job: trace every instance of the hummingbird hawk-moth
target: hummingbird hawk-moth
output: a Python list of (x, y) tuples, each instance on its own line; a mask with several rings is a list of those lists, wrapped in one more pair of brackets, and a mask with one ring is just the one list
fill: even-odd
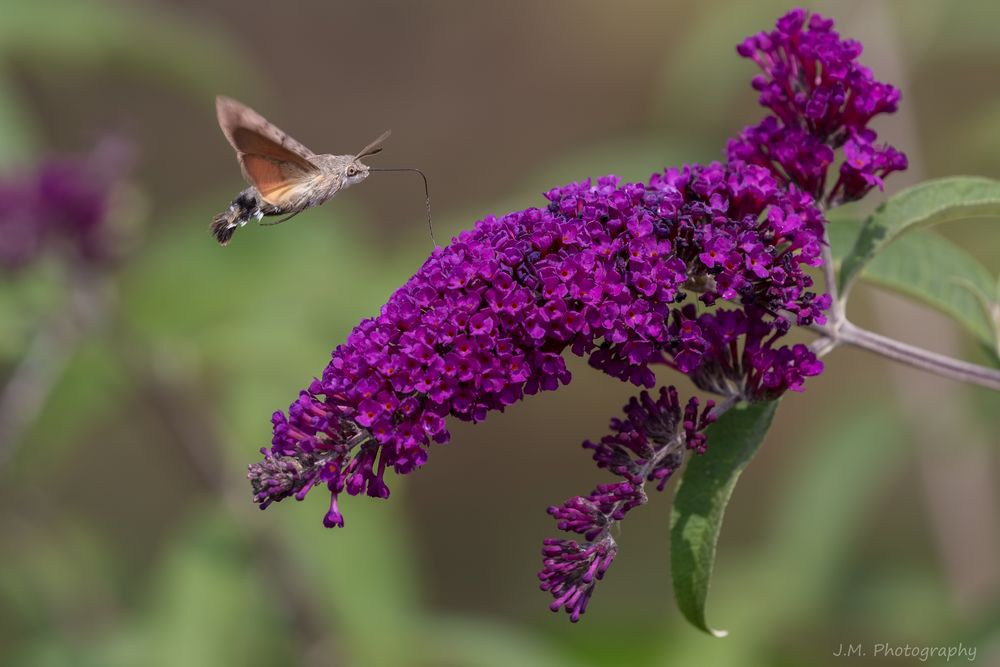
[[(309, 208), (321, 205), (342, 190), (366, 179), (371, 171), (418, 171), (414, 169), (374, 169), (362, 163), (361, 159), (381, 153), (381, 144), (390, 136), (390, 131), (385, 132), (354, 155), (316, 154), (249, 107), (231, 98), (220, 96), (215, 99), (219, 127), (237, 155), (243, 175), (250, 185), (234, 199), (227, 210), (214, 217), (210, 230), (221, 245), (226, 245), (238, 228), (244, 226), (252, 219), (259, 221), (265, 216), (286, 216), (280, 220), (264, 224), (279, 224)], [(424, 176), (425, 194), (428, 185)], [(429, 224), (429, 193), (427, 198)]]

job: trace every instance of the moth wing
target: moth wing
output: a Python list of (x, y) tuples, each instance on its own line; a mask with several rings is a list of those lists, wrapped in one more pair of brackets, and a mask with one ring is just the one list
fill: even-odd
[(307, 159), (314, 156), (313, 152), (255, 111), (247, 106), (231, 98), (218, 96), (216, 100), (218, 122), (228, 141), (237, 152), (262, 154), (300, 162), (304, 168), (311, 166)]
[(245, 105), (230, 98), (218, 96), (216, 102), (219, 125), (227, 139), (236, 152), (245, 178), (255, 186), (265, 200), (273, 205), (279, 206), (321, 172), (308, 158), (316, 155), (279, 128)]
[(275, 159), (257, 154), (246, 154), (242, 153), (238, 155), (244, 175), (256, 188), (267, 203), (280, 207), (292, 204), (301, 192), (308, 187), (319, 174), (319, 169), (304, 171), (292, 162)]

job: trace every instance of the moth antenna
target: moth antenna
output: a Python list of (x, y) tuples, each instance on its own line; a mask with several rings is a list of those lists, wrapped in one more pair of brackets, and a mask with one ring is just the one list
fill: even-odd
[(355, 159), (359, 159), (377, 154), (382, 150), (381, 144), (391, 136), (391, 130), (386, 130), (384, 133), (374, 140), (355, 155)]
[(425, 201), (426, 207), (428, 228), (432, 242), (436, 247), (437, 244), (433, 230), (431, 208), (428, 181), (427, 177), (421, 170), (414, 168), (381, 168), (369, 167), (369, 171), (392, 172), (416, 172), (422, 177), (425, 190)]

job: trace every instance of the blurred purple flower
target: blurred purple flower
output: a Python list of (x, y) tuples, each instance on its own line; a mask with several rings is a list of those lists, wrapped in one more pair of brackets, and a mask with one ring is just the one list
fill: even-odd
[(51, 158), (39, 164), (31, 174), (0, 179), (0, 192), (4, 205), (0, 210), (0, 269), (13, 271), (32, 263), (47, 247), (57, 246), (86, 262), (96, 262), (108, 259), (112, 251), (106, 225), (112, 193), (129, 166), (131, 154), (129, 147), (119, 140), (109, 139), (102, 142), (87, 156)]
[[(759, 102), (774, 113), (729, 142), (728, 157), (767, 166), (779, 177), (797, 185), (820, 201), (825, 198), (829, 206), (860, 199), (874, 186), (882, 187), (882, 179), (890, 173), (906, 169), (906, 156), (889, 145), (876, 145), (876, 133), (867, 126), (875, 115), (896, 112), (900, 96), (898, 89), (876, 80), (869, 69), (857, 62), (863, 48), (857, 41), (841, 39), (833, 27), (835, 22), (796, 8), (777, 21), (776, 29), (749, 37), (736, 48), (739, 54), (754, 61), (764, 73), (753, 78), (753, 87), (760, 92)], [(834, 150), (845, 147), (845, 159), (841, 166), (839, 178), (827, 194), (827, 170), (834, 160)]]

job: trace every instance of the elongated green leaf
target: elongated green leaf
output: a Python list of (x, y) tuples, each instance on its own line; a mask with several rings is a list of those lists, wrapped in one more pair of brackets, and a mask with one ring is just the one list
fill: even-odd
[(953, 177), (925, 182), (897, 194), (881, 205), (865, 222), (851, 251), (845, 256), (839, 280), (842, 294), (847, 294), (853, 282), (871, 260), (904, 232), (934, 224), (965, 219), (1000, 216), (1000, 181), (978, 177)]
[[(862, 269), (860, 279), (917, 299), (953, 318), (989, 349), (995, 347), (995, 333), (986, 313), (974, 293), (991, 294), (994, 280), (990, 272), (970, 255), (947, 239), (927, 230), (910, 232), (890, 245)], [(844, 220), (830, 224), (828, 231), (835, 259), (840, 259), (846, 256), (862, 228), (860, 222)]]
[(690, 459), (674, 500), (671, 518), (671, 571), (675, 595), (680, 610), (689, 621), (700, 629), (717, 637), (725, 636), (727, 632), (711, 629), (706, 620), (706, 602), (723, 515), (738, 478), (762, 442), (771, 424), (778, 404), (774, 401), (731, 410), (720, 417), (707, 431), (710, 449), (707, 455)]

